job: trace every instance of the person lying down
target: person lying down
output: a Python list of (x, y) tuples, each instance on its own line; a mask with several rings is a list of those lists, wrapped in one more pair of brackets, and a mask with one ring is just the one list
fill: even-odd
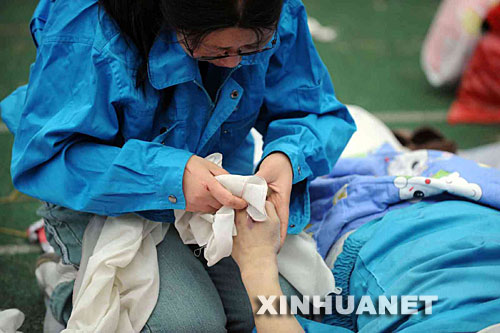
[(266, 222), (252, 222), (242, 210), (235, 215), (238, 234), (235, 238), (232, 255), (240, 269), (242, 279), (251, 301), (257, 332), (377, 332), (394, 331), (417, 332), (475, 332), (500, 322), (500, 241), (500, 213), (490, 208), (464, 201), (444, 201), (436, 204), (422, 203), (392, 212), (365, 225), (350, 236), (344, 244), (344, 250), (337, 260), (339, 266), (334, 268), (337, 283), (346, 286), (341, 296), (344, 300), (341, 310), (346, 310), (345, 300), (348, 292), (358, 303), (361, 296), (368, 295), (373, 299), (373, 311), (377, 311), (377, 297), (409, 295), (435, 296), (432, 305), (432, 314), (424, 314), (423, 302), (416, 302), (415, 314), (375, 315), (368, 312), (358, 315), (354, 312), (342, 316), (336, 309), (336, 304), (331, 304), (333, 312), (324, 316), (321, 322), (310, 321), (300, 316), (257, 314), (262, 305), (257, 296), (276, 296), (273, 308), (279, 311), (282, 292), (278, 280), (277, 250), (279, 246), (279, 224), (272, 213)]
[[(402, 153), (384, 147), (363, 157), (341, 159), (331, 174), (313, 181), (311, 185), (311, 206), (313, 219), (307, 230), (317, 241), (319, 251), (333, 272), (336, 286), (342, 290), (339, 295), (331, 295), (330, 304), (319, 303), (322, 316), (310, 321), (313, 311), (293, 306), (293, 299), (283, 305), (278, 277), (279, 226), (271, 204), (267, 203), (269, 219), (264, 222), (252, 222), (242, 210), (236, 213), (236, 223), (238, 234), (235, 238), (232, 255), (240, 269), (241, 277), (251, 301), (257, 332), (389, 332), (393, 331), (414, 332), (476, 332), (500, 323), (500, 234), (499, 189), (500, 171), (458, 157), (452, 154), (435, 151), (422, 151)], [(284, 312), (304, 315), (271, 315)], [(406, 174), (406, 178), (391, 174)]]

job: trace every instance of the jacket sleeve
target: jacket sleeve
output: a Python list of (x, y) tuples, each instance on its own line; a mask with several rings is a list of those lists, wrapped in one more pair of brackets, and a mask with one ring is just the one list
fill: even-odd
[[(92, 45), (84, 42), (44, 41), (37, 53), (37, 58), (32, 68), (22, 116), (15, 135), (11, 170), (14, 186), (21, 191), (36, 198), (72, 209), (104, 215), (110, 215), (149, 210), (183, 209), (185, 205), (182, 182), (185, 165), (193, 153), (160, 144), (132, 139), (124, 143), (119, 141), (120, 133), (117, 107), (125, 97), (120, 95), (120, 81), (113, 69), (111, 60), (95, 50)], [(172, 194), (177, 199), (174, 204), (167, 198)]]
[(356, 128), (354, 122), (345, 106), (336, 99), (331, 79), (314, 46), (308, 27), (305, 9), (299, 0), (290, 0), (285, 2), (278, 29), (279, 43), (275, 52), (271, 57), (266, 76), (266, 93), (263, 107), (256, 127), (264, 136), (264, 143), (262, 160), (272, 152), (279, 151), (287, 155), (292, 165), (294, 175), (290, 208), (289, 233), (299, 233), (310, 220), (308, 182), (318, 176), (328, 174), (333, 167)]

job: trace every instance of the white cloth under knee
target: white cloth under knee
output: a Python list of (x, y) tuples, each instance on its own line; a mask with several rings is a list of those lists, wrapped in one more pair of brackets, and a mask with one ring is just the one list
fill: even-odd
[(91, 220), (85, 232), (83, 243), (82, 260), (82, 265), (76, 280), (73, 297), (73, 310), (64, 332), (138, 332), (144, 327), (156, 304), (159, 293), (159, 272), (156, 247), (163, 239), (170, 224), (153, 222), (142, 218), (134, 214), (128, 214), (118, 217), (97, 217)]
[(26, 316), (18, 309), (8, 309), (6, 310), (0, 311), (0, 333), (20, 333), (18, 330), (22, 325)]

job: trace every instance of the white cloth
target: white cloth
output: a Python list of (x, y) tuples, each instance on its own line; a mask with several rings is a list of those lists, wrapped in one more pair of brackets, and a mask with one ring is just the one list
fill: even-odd
[(341, 158), (347, 158), (365, 155), (376, 150), (386, 143), (390, 144), (396, 151), (403, 151), (407, 150), (397, 139), (389, 128), (379, 119), (377, 117), (361, 107), (353, 105), (348, 105), (347, 107), (357, 126), (357, 130), (353, 135), (342, 153)]
[(329, 269), (333, 269), (336, 261), (339, 255), (342, 253), (344, 244), (348, 237), (358, 229), (356, 229), (348, 232), (343, 235), (337, 240), (329, 251), (325, 260), (326, 264), (329, 268)]
[(65, 332), (139, 332), (146, 323), (156, 304), (159, 293), (159, 275), (156, 246), (162, 241), (170, 225), (146, 220), (134, 214), (129, 214), (118, 217), (96, 217), (92, 219), (87, 228), (83, 239), (82, 266), (76, 279), (73, 300), (73, 309)]
[(500, 331), (500, 323), (493, 325), (479, 331), (478, 333), (499, 333)]
[[(223, 258), (231, 255), (233, 242), (233, 237), (237, 234), (234, 222), (234, 209), (224, 206), (217, 211), (216, 214), (204, 214), (187, 212), (183, 210), (175, 210), (174, 213), (176, 218), (175, 225), (184, 244), (196, 244), (205, 248), (204, 255), (207, 261), (207, 266), (212, 266)], [(242, 198), (248, 203), (247, 212), (254, 221), (265, 221), (267, 217), (265, 208), (265, 204), (267, 193), (267, 182), (262, 178), (258, 176), (244, 176), (227, 174), (214, 177), (234, 195)], [(207, 160), (219, 166), (222, 166), (222, 156), (219, 152), (206, 157)]]
[[(346, 105), (357, 126), (357, 130), (353, 135), (342, 153), (341, 158), (347, 158), (365, 155), (376, 150), (386, 143), (390, 144), (396, 151), (409, 151), (406, 147), (402, 146), (392, 132), (389, 127), (373, 114), (359, 106), (353, 105)], [(262, 155), (263, 137), (253, 128), (251, 133), (255, 142), (254, 159), (254, 166), (260, 161)]]
[(0, 311), (0, 333), (11, 333), (20, 332), (16, 330), (22, 326), (25, 316), (20, 310), (16, 309), (8, 309), (6, 310)]
[[(46, 309), (43, 325), (43, 333), (58, 333), (64, 330), (64, 326), (55, 319), (50, 307), (50, 298), (55, 288), (60, 284), (74, 281), (77, 276), (77, 271), (75, 267), (69, 264), (67, 265), (62, 263), (62, 258), (59, 258), (58, 261), (54, 261), (54, 258), (49, 255), (45, 255), (45, 260), (37, 263), (37, 267), (35, 271), (35, 274), (37, 282), (44, 295), (44, 301)], [(50, 228), (48, 224), (46, 228)]]
[(325, 43), (334, 41), (337, 37), (338, 36), (337, 31), (333, 28), (329, 26), (325, 26), (321, 25), (319, 21), (317, 19), (310, 17), (308, 17), (308, 25), (312, 38), (320, 42), (324, 42)]
[(331, 293), (340, 294), (341, 290), (335, 286), (335, 280), (332, 271), (327, 266), (325, 262), (317, 250), (316, 244), (313, 237), (303, 232), (296, 235), (288, 235), (282, 248), (278, 256), (278, 266), (280, 274), (298, 291), (305, 296), (320, 296), (323, 298)]
[(478, 163), (487, 165), (494, 168), (500, 169), (500, 141), (497, 142), (469, 149), (459, 150), (457, 154), (461, 157), (472, 160)]

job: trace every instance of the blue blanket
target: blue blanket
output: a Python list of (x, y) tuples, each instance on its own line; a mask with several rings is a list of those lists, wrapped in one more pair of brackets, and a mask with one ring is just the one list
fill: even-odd
[(307, 232), (312, 233), (317, 242), (320, 254), (325, 256), (334, 242), (345, 233), (358, 228), (367, 222), (385, 215), (389, 211), (402, 208), (420, 201), (435, 202), (461, 199), (500, 209), (500, 171), (459, 157), (451, 153), (428, 150), (422, 150), (406, 153), (397, 152), (386, 144), (376, 152), (363, 157), (341, 159), (330, 174), (313, 181), (310, 186), (311, 204), (311, 221), (307, 228)]
[(432, 314), (425, 314), (421, 303), (417, 314), (377, 315), (341, 315), (337, 313), (325, 317), (322, 324), (300, 319), (301, 324), (307, 332), (337, 332), (340, 327), (350, 330), (369, 333), (378, 332), (475, 332), (500, 322), (500, 211), (470, 202), (449, 200), (436, 203), (423, 202), (391, 212), (362, 226), (345, 240), (344, 250), (338, 257), (333, 270), (338, 287), (342, 288), (342, 297), (354, 296), (356, 304), (364, 294), (370, 296), (374, 304), (380, 295), (386, 297), (408, 295), (435, 295), (439, 299), (432, 305)]

